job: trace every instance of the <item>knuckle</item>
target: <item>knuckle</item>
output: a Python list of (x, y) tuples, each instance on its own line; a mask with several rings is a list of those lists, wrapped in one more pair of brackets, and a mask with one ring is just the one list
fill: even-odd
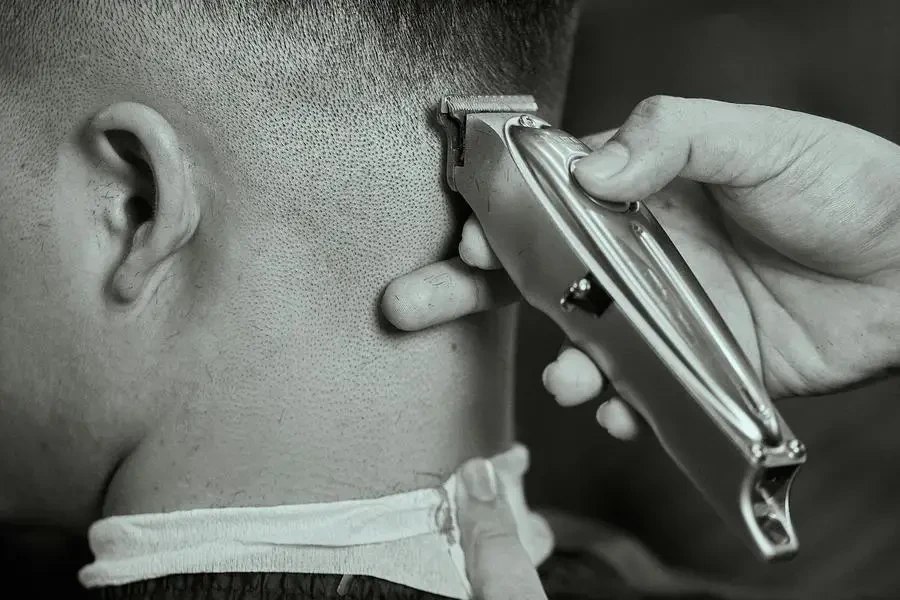
[(513, 531), (509, 531), (504, 528), (492, 527), (476, 528), (472, 547), (476, 554), (482, 556), (486, 553), (499, 553), (500, 556), (507, 554), (509, 549), (517, 547), (520, 543), (517, 532)]
[(618, 133), (618, 129), (614, 129), (612, 130), (591, 134), (590, 134), (582, 138), (582, 141), (593, 150), (598, 150), (608, 141)]
[(679, 99), (671, 96), (663, 95), (655, 95), (644, 99), (638, 103), (632, 112), (632, 115), (641, 119), (651, 121), (662, 121), (675, 112)]

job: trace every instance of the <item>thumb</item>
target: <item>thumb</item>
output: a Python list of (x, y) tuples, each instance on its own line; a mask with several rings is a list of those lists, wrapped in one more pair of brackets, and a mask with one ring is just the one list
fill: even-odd
[(472, 585), (475, 600), (548, 600), (531, 558), (519, 540), (517, 525), (511, 509), (506, 499), (502, 481), (497, 477), (492, 464), (484, 459), (472, 459), (462, 467), (460, 480), (457, 489), (458, 520), (467, 574)]
[(804, 114), (765, 106), (731, 104), (709, 100), (654, 96), (639, 103), (616, 134), (598, 150), (582, 159), (575, 166), (574, 175), (587, 192), (599, 198), (623, 201), (639, 201), (659, 191), (678, 176), (705, 183), (740, 186), (755, 186), (780, 174), (791, 162), (821, 127), (819, 120)]

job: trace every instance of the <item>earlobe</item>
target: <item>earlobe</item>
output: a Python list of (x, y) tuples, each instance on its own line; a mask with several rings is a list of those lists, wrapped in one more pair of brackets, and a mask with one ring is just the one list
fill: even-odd
[[(106, 165), (120, 172), (123, 177), (137, 177), (153, 198), (147, 198), (149, 213), (145, 218), (135, 224), (127, 251), (112, 277), (111, 289), (121, 302), (133, 303), (143, 296), (154, 291), (149, 287), (153, 277), (193, 236), (199, 223), (200, 214), (196, 196), (176, 132), (169, 122), (156, 111), (142, 104), (126, 102), (110, 106), (99, 112), (91, 122), (89, 129), (94, 146)], [(111, 219), (119, 227), (124, 227), (125, 218), (118, 217)], [(117, 214), (125, 213), (125, 207), (117, 207)]]

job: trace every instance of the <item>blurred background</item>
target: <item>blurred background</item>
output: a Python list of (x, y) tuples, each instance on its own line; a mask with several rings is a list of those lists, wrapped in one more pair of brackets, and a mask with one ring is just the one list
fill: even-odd
[[(699, 573), (780, 591), (789, 589), (811, 599), (827, 596), (900, 598), (900, 402), (900, 381), (888, 381), (856, 392), (812, 400), (785, 400), (780, 407), (799, 437), (807, 443), (811, 460), (797, 479), (793, 507), (803, 554), (792, 563), (764, 566), (727, 532), (650, 436), (629, 444), (610, 439), (592, 420), (596, 404), (563, 411), (544, 393), (539, 379), (543, 367), (555, 357), (561, 337), (550, 322), (533, 311), (523, 310), (518, 382), (520, 435), (533, 449), (528, 485), (532, 505), (563, 508), (609, 521), (636, 534), (667, 562)], [(734, 102), (767, 104), (827, 116), (865, 128), (896, 142), (900, 136), (900, 2), (888, 0), (851, 1), (587, 0), (573, 67), (565, 127), (579, 136), (619, 125), (638, 101), (653, 94), (706, 97)], [(0, 570), (7, 578), (42, 581), (46, 597), (78, 598), (75, 570), (91, 558), (84, 544), (55, 534), (0, 527)]]
[[(814, 399), (782, 401), (780, 408), (796, 434), (809, 446), (809, 461), (796, 480), (792, 508), (801, 543), (801, 555), (790, 564), (762, 565), (730, 535), (650, 435), (629, 444), (610, 439), (592, 419), (597, 404), (561, 410), (541, 388), (542, 367), (555, 358), (562, 338), (550, 321), (534, 311), (523, 309), (518, 372), (520, 438), (532, 447), (532, 467), (528, 483), (531, 504), (558, 507), (601, 518), (633, 532), (667, 562), (703, 574), (774, 590), (796, 592), (807, 598), (873, 596), (900, 599), (900, 387), (900, 380), (886, 381), (855, 392)], [(619, 126), (640, 99), (657, 94), (709, 98), (733, 102), (764, 104), (807, 112), (851, 123), (896, 142), (900, 141), (900, 2), (887, 0), (851, 1), (595, 0), (587, 2), (575, 53), (564, 127), (579, 136)]]

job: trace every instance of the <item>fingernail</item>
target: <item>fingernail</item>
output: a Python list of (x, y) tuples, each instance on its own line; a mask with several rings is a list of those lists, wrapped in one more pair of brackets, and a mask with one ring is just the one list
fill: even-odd
[(471, 258), (469, 255), (470, 248), (468, 244), (465, 244), (463, 239), (458, 245), (458, 254), (461, 260), (466, 264), (472, 266), (471, 262)]
[(597, 408), (596, 415), (596, 419), (600, 425), (606, 428), (609, 424), (609, 422), (612, 416), (610, 410), (612, 410), (608, 401), (603, 403)]
[(610, 178), (622, 171), (628, 163), (630, 157), (628, 149), (616, 141), (610, 141), (595, 152), (579, 160), (575, 167), (575, 174), (580, 178), (599, 180), (605, 180)]
[(466, 464), (462, 471), (462, 478), (469, 495), (480, 502), (492, 502), (497, 499), (498, 489), (495, 472), (493, 466), (489, 461), (482, 459), (475, 459)]
[(558, 367), (557, 362), (552, 362), (546, 366), (542, 373), (542, 382), (545, 388), (549, 387), (549, 382), (551, 378), (554, 374)]
[(610, 435), (621, 440), (627, 440), (632, 439), (637, 435), (638, 431), (637, 426), (632, 415), (625, 408), (621, 399), (613, 398), (603, 403), (598, 409), (596, 417), (598, 422), (607, 430)]

